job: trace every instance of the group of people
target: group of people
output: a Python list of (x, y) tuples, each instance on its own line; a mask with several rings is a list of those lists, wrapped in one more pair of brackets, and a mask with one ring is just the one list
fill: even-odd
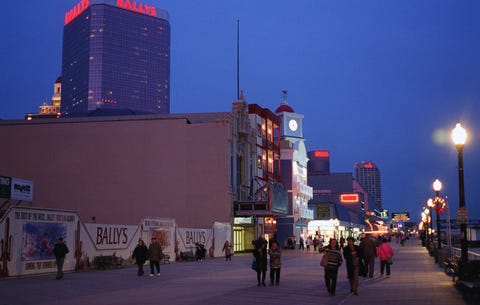
[(144, 272), (143, 266), (148, 259), (150, 263), (150, 276), (154, 276), (156, 274), (158, 277), (160, 274), (160, 261), (163, 256), (162, 248), (156, 237), (151, 237), (151, 243), (147, 249), (147, 247), (142, 239), (139, 239), (138, 243), (133, 252), (132, 258), (136, 260), (136, 264), (138, 267), (138, 273), (137, 271), (138, 276), (143, 276)]
[(380, 267), (381, 277), (386, 270), (386, 276), (389, 277), (391, 271), (390, 267), (392, 263), (393, 251), (385, 238), (380, 238), (378, 246), (369, 235), (361, 240), (360, 245), (356, 245), (354, 237), (348, 237), (346, 246), (342, 248), (339, 246), (337, 240), (333, 238), (329, 240), (328, 246), (320, 250), (325, 257), (323, 265), (325, 270), (324, 277), (327, 290), (332, 296), (335, 295), (338, 272), (339, 267), (341, 266), (344, 258), (346, 262), (347, 274), (349, 281), (351, 293), (358, 295), (358, 281), (360, 275), (372, 278), (374, 273), (375, 256), (380, 259)]
[[(268, 259), (267, 254), (270, 258), (270, 264), (269, 262), (270, 271), (270, 285), (279, 285), (280, 281), (281, 261), (281, 252), (278, 241), (275, 236), (267, 242), (261, 235), (258, 239), (253, 241), (254, 247), (254, 253), (253, 251), (254, 260), (252, 264), (252, 268), (256, 271), (257, 277), (257, 286), (266, 286), (265, 282), (267, 269)], [(269, 249), (267, 250), (267, 244)]]
[(300, 237), (299, 242), (299, 250), (304, 250), (306, 245), (306, 250), (309, 251), (310, 251), (311, 246), (313, 245), (314, 251), (316, 251), (320, 244), (320, 240), (316, 235), (313, 239), (309, 234), (304, 241), (303, 237)]

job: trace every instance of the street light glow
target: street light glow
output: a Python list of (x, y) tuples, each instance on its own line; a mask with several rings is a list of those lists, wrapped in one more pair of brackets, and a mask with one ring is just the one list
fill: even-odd
[(460, 123), (457, 123), (455, 128), (452, 131), (452, 139), (456, 146), (457, 145), (464, 145), (466, 141), (467, 137), (467, 133), (465, 129), (462, 127)]
[(433, 183), (433, 188), (435, 192), (440, 192), (442, 188), (442, 184), (440, 180), (438, 179), (436, 179)]
[(432, 206), (433, 208), (435, 204), (434, 204), (432, 199), (430, 197), (427, 202), (428, 207), (432, 208)]

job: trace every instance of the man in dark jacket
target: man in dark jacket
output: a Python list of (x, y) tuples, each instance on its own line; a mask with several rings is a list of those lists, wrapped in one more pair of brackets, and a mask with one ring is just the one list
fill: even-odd
[(259, 237), (255, 242), (255, 248), (253, 254), (256, 260), (257, 284), (258, 282), (257, 287), (258, 286), (262, 285), (266, 287), (265, 282), (267, 267), (267, 241), (260, 236)]
[(57, 270), (57, 272), (56, 279), (60, 279), (63, 278), (63, 267), (66, 254), (69, 252), (68, 247), (63, 242), (63, 238), (59, 237), (54, 247), (53, 252), (56, 258)]
[(371, 235), (368, 235), (360, 241), (360, 248), (363, 260), (364, 260), (364, 264), (368, 271), (368, 277), (372, 279), (374, 272), (374, 267), (376, 252), (376, 244), (374, 240), (369, 236)]
[(136, 263), (138, 267), (138, 276), (142, 276), (144, 273), (143, 266), (148, 258), (148, 249), (144, 243), (142, 239), (139, 239), (138, 244), (135, 249), (134, 249), (132, 258), (136, 260)]
[(149, 256), (151, 273), (150, 276), (154, 276), (155, 274), (155, 270), (156, 268), (156, 273), (158, 277), (160, 274), (160, 260), (162, 256), (162, 250), (160, 245), (157, 240), (158, 239), (154, 237), (151, 239), (151, 243), (148, 252)]

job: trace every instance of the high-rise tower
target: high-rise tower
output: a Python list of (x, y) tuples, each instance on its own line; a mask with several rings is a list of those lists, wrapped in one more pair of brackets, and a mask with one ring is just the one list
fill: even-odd
[(129, 0), (82, 0), (73, 9), (66, 13), (63, 37), (61, 116), (84, 116), (97, 109), (100, 114), (121, 113), (135, 114), (150, 113), (170, 113), (170, 28), (168, 13), (153, 6)]
[[(362, 161), (361, 163), (356, 163), (354, 164), (356, 178), (360, 185), (366, 190), (369, 195), (373, 199), (373, 208), (379, 211), (382, 211), (381, 186), (380, 172), (378, 168), (375, 163), (371, 161), (367, 162)], [(372, 201), (368, 200), (371, 204)]]

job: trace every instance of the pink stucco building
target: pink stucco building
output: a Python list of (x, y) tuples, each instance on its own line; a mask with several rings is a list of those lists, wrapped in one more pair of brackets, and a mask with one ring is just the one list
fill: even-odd
[[(32, 206), (76, 211), (84, 222), (136, 224), (142, 216), (156, 216), (173, 218), (180, 227), (210, 227), (214, 221), (233, 223), (233, 201), (238, 193), (236, 187), (249, 180), (248, 165), (236, 162), (237, 158), (249, 159), (252, 150), (250, 146), (253, 134), (248, 121), (247, 104), (243, 101), (236, 101), (231, 112), (165, 115), (146, 115), (107, 117), (92, 117), (59, 119), (0, 121), (0, 159), (2, 163), (0, 175), (20, 178), (33, 181), (34, 187)], [(9, 202), (3, 210), (19, 202)], [(242, 150), (237, 149), (242, 142)]]

